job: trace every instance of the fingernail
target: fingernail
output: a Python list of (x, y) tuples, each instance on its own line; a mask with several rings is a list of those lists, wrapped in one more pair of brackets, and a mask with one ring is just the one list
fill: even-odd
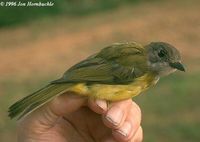
[(114, 125), (116, 126), (119, 125), (123, 117), (123, 113), (122, 110), (118, 109), (120, 108), (114, 107), (110, 109), (107, 114), (105, 118)]
[(102, 109), (104, 111), (108, 110), (107, 109), (107, 104), (105, 100), (95, 100), (96, 105)]
[(125, 122), (121, 128), (116, 131), (121, 134), (123, 137), (127, 137), (129, 134), (131, 130), (131, 124), (129, 122)]
[(104, 142), (115, 142), (117, 141), (112, 138), (107, 138), (109, 139), (104, 140)]

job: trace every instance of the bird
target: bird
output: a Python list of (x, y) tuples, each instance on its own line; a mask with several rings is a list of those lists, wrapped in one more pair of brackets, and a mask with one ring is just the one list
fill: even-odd
[(166, 42), (151, 42), (146, 45), (143, 45), (136, 42), (122, 42), (120, 43), (114, 43), (104, 48), (97, 53), (76, 64), (70, 68), (64, 73), (62, 77), (56, 80), (52, 81), (47, 85), (41, 89), (21, 99), (9, 107), (8, 114), (11, 119), (16, 117), (19, 119), (26, 116), (42, 106), (56, 97), (66, 92), (74, 92), (74, 94), (87, 97), (89, 98), (100, 99), (113, 102), (114, 101), (118, 101), (133, 98), (157, 83), (160, 78), (176, 71), (176, 70), (185, 71), (185, 69), (181, 61), (181, 56), (179, 51), (175, 47), (170, 44)]

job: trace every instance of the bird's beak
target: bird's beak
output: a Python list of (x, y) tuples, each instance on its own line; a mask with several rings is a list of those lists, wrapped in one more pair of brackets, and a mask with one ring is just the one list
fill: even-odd
[(184, 71), (185, 73), (185, 69), (183, 65), (179, 62), (172, 62), (174, 63), (169, 63), (169, 65), (173, 68), (177, 69), (181, 71)]

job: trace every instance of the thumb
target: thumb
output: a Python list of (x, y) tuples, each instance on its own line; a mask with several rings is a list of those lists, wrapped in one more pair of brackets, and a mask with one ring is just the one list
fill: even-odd
[(68, 114), (79, 109), (81, 107), (86, 103), (86, 98), (71, 92), (67, 92), (67, 93), (61, 95), (56, 98), (49, 103), (46, 107), (48, 109), (55, 115), (59, 117), (60, 116), (65, 116), (63, 115)]
[(81, 107), (86, 103), (86, 98), (81, 96), (78, 96), (77, 94), (69, 92), (66, 93), (61, 95), (57, 97), (51, 101), (40, 108), (36, 110), (22, 120), (22, 125), (25, 125), (25, 127), (34, 128), (40, 127), (47, 129), (52, 127), (59, 118), (65, 115), (77, 110)]

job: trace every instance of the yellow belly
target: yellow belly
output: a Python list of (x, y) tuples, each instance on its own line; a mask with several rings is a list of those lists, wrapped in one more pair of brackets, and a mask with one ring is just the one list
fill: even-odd
[(145, 74), (144, 76), (137, 78), (131, 83), (127, 85), (115, 85), (99, 84), (95, 84), (88, 86), (84, 83), (80, 83), (73, 86), (69, 88), (69, 91), (72, 91), (81, 95), (92, 97), (96, 98), (101, 99), (112, 101), (116, 101), (126, 99), (128, 99), (140, 94), (141, 92), (145, 90), (152, 85), (156, 84), (156, 83), (158, 80), (159, 79), (154, 76), (156, 75), (149, 74)]

